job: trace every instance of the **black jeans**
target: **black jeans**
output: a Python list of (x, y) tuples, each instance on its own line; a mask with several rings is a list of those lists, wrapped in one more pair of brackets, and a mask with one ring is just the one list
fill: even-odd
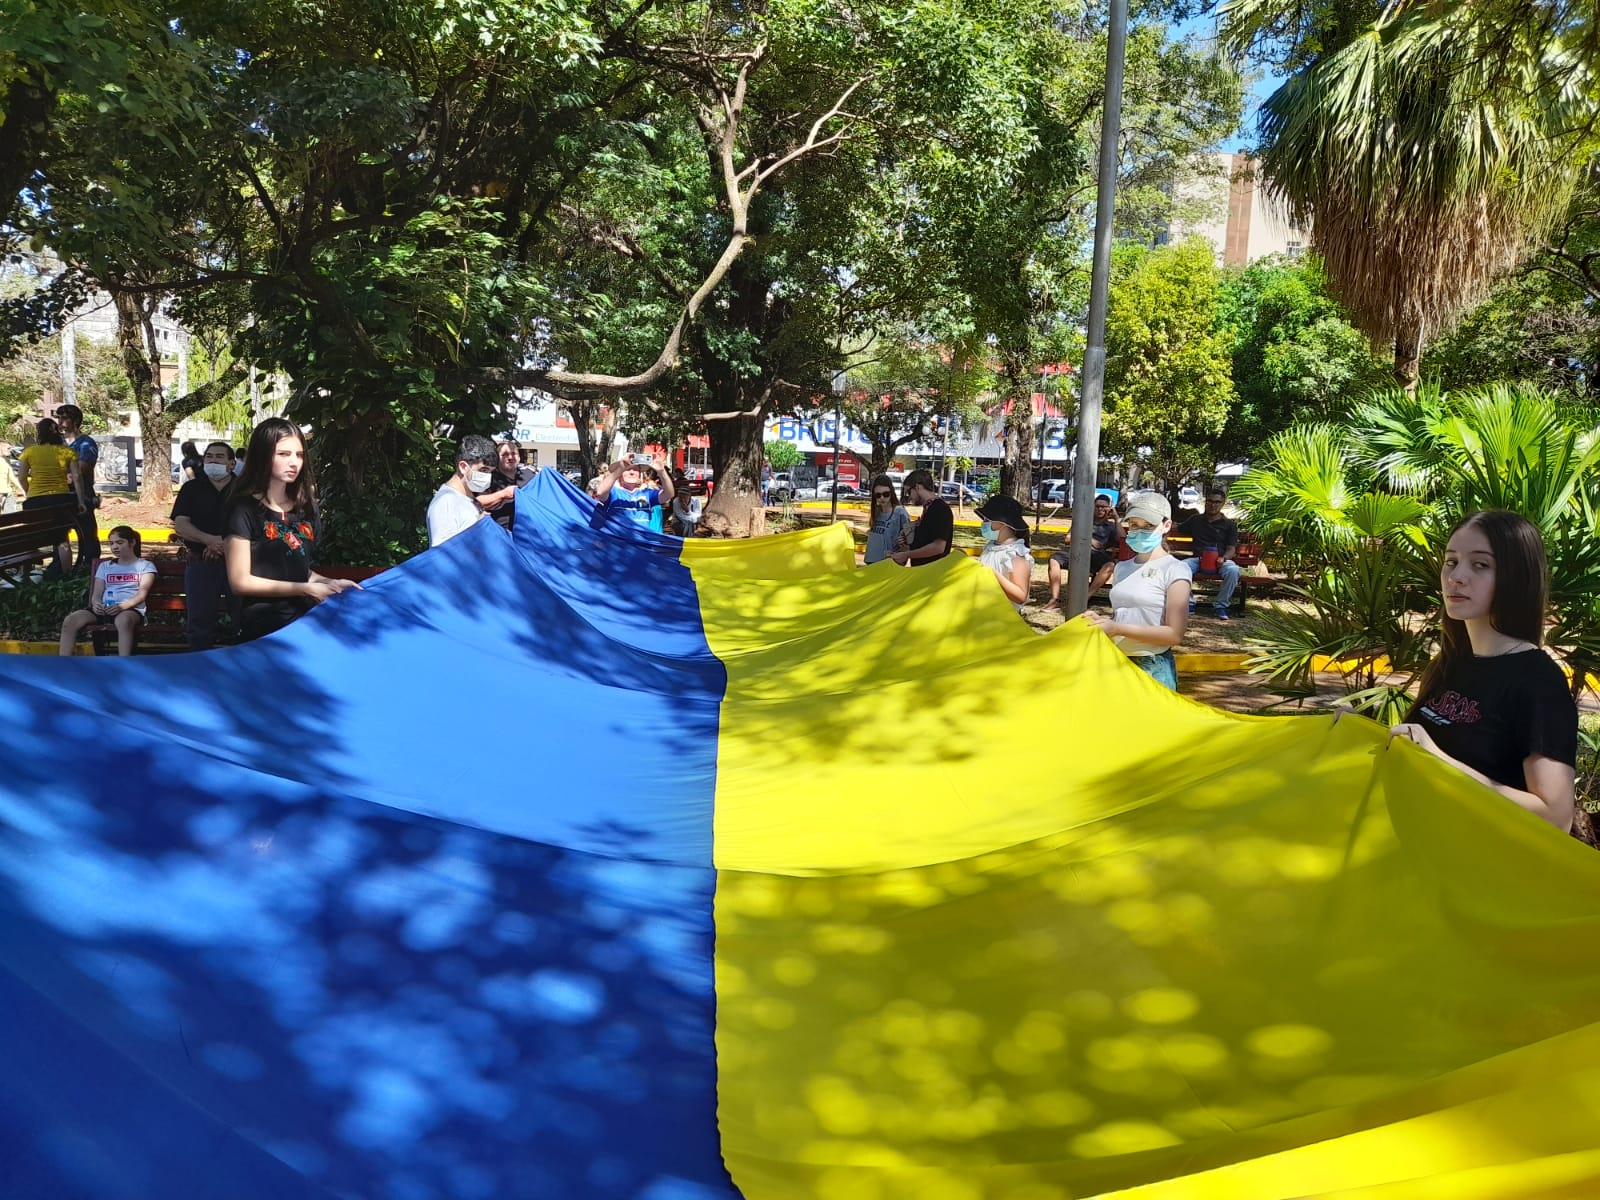
[(102, 547), (98, 530), (97, 513), (98, 497), (91, 496), (90, 503), (85, 512), (79, 514), (74, 523), (77, 539), (77, 563), (81, 565), (91, 563), (102, 555)]
[[(29, 511), (58, 507), (77, 507), (77, 497), (69, 492), (29, 497), (23, 501), (22, 510)], [(52, 566), (47, 572), (47, 577), (58, 578), (70, 572), (72, 563), (70, 547), (64, 541), (57, 546)]]
[(191, 651), (208, 650), (214, 646), (219, 615), (225, 604), (233, 616), (236, 630), (239, 624), (239, 605), (228, 589), (224, 560), (207, 561), (202, 554), (191, 549), (185, 568), (186, 639)]

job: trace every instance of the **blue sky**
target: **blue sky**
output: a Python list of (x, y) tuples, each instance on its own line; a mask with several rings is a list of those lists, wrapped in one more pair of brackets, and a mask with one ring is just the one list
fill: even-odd
[[(1262, 72), (1252, 81), (1247, 98), (1241, 133), (1223, 141), (1218, 148), (1225, 151), (1234, 151), (1247, 148), (1254, 140), (1256, 112), (1262, 101), (1276, 89), (1283, 77)], [(1172, 25), (1171, 36), (1178, 39), (1193, 35), (1204, 39), (1214, 36), (1215, 18), (1209, 15), (1192, 18)]]

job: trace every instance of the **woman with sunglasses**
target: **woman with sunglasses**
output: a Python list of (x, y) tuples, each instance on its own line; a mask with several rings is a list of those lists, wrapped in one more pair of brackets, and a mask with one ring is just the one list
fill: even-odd
[(882, 561), (909, 542), (913, 523), (906, 509), (899, 504), (893, 482), (887, 475), (880, 474), (873, 479), (870, 490), (869, 530), (863, 561), (867, 565)]

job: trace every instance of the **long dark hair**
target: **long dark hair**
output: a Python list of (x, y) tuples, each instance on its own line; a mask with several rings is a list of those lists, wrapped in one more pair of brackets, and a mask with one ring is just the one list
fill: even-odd
[(109, 530), (107, 537), (119, 537), (132, 544), (136, 558), (142, 554), (142, 540), (138, 532), (128, 525), (119, 525)]
[(64, 440), (57, 422), (49, 418), (45, 418), (38, 421), (36, 427), (36, 437), (39, 444), (64, 445)]
[(266, 497), (271, 481), (271, 473), (277, 444), (288, 436), (300, 440), (307, 452), (300, 474), (286, 487), (290, 510), (307, 512), (316, 506), (315, 483), (309, 451), (303, 434), (292, 422), (274, 416), (264, 420), (253, 429), (246, 452), (245, 465), (233, 489), (236, 501), (248, 497)]
[(869, 517), (875, 520), (876, 514), (875, 502), (872, 498), (872, 493), (876, 491), (881, 487), (890, 490), (890, 512), (899, 505), (899, 496), (892, 479), (887, 474), (881, 474), (872, 479), (869, 489)]
[[(1450, 537), (1469, 527), (1478, 529), (1489, 543), (1495, 562), (1495, 581), (1489, 615), (1493, 628), (1504, 635), (1541, 645), (1549, 586), (1549, 572), (1542, 536), (1537, 526), (1518, 513), (1500, 510), (1486, 510), (1467, 515), (1451, 531)], [(1471, 644), (1464, 621), (1443, 615), (1439, 652), (1421, 675), (1417, 701), (1406, 719), (1411, 721), (1418, 707), (1428, 698), (1452, 665), (1472, 655)]]

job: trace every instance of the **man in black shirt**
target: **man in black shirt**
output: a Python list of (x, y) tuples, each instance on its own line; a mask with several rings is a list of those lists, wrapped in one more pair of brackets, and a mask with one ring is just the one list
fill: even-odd
[(205, 650), (213, 647), (220, 608), (225, 596), (232, 608), (224, 558), (225, 512), (234, 478), (235, 453), (226, 442), (209, 443), (201, 461), (201, 471), (180, 489), (171, 512), (175, 530), (187, 545), (188, 555), (185, 571), (188, 646), (192, 650)]
[[(1207, 491), (1204, 512), (1187, 517), (1178, 527), (1177, 532), (1193, 539), (1193, 555), (1187, 562), (1191, 575), (1217, 575), (1221, 579), (1215, 600), (1215, 614), (1218, 620), (1226, 621), (1231, 600), (1241, 577), (1241, 569), (1235, 560), (1238, 547), (1237, 523), (1222, 514), (1227, 494), (1219, 487), (1212, 487)], [(1205, 566), (1206, 550), (1216, 554), (1214, 569), (1207, 570)], [(1195, 603), (1191, 592), (1190, 612), (1195, 611)]]
[(907, 475), (902, 494), (907, 503), (922, 506), (922, 513), (915, 525), (909, 548), (888, 555), (894, 562), (916, 566), (925, 565), (948, 555), (953, 546), (954, 515), (948, 503), (944, 501), (930, 471), (918, 468)]
[[(1109, 580), (1116, 564), (1119, 541), (1119, 524), (1112, 498), (1104, 493), (1095, 495), (1090, 533), (1091, 546), (1090, 567), (1092, 574), (1089, 592), (1092, 595)], [(1051, 555), (1047, 565), (1050, 596), (1043, 609), (1058, 609), (1063, 575), (1070, 565), (1071, 534), (1070, 529), (1065, 539), (1065, 546)]]

